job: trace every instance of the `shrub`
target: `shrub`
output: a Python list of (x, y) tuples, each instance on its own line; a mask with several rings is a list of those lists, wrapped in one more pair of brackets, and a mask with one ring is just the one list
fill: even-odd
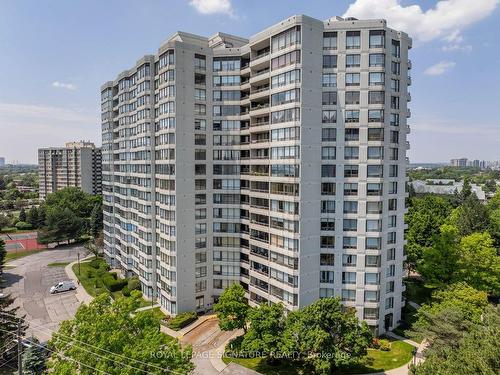
[(107, 273), (102, 277), (102, 281), (105, 286), (110, 292), (114, 292), (122, 290), (127, 284), (127, 280), (125, 279), (117, 279), (116, 277), (116, 273)]
[(91, 267), (95, 269), (99, 269), (101, 265), (102, 261), (99, 259), (94, 259), (89, 262), (89, 263)]
[(128, 280), (128, 288), (131, 290), (141, 290), (141, 284), (138, 278), (137, 277), (133, 277)]
[(391, 343), (390, 341), (386, 339), (382, 339), (381, 341), (380, 339), (380, 350), (385, 351), (390, 351), (391, 347)]
[(177, 316), (171, 319), (168, 323), (168, 327), (176, 331), (177, 331), (188, 325), (196, 320), (197, 320), (197, 314), (194, 312), (186, 312), (184, 313), (178, 314)]
[(129, 287), (126, 285), (125, 285), (122, 290), (122, 292), (123, 296), (128, 297), (131, 295)]
[(371, 346), (371, 348), (375, 349), (379, 349), (380, 347), (380, 339), (378, 338), (373, 338)]
[(16, 223), (15, 226), (18, 230), (27, 230), (32, 229), (32, 225), (29, 223), (22, 221), (20, 221)]

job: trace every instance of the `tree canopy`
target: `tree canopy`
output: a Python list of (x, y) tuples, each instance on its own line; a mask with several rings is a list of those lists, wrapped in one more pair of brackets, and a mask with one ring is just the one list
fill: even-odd
[(181, 349), (180, 343), (160, 332), (160, 320), (151, 310), (135, 312), (139, 305), (140, 295), (133, 292), (131, 298), (119, 298), (113, 303), (106, 294), (98, 296), (88, 305), (81, 305), (74, 319), (63, 322), (58, 332), (54, 334), (48, 345), (54, 351), (49, 362), (50, 373), (63, 375), (73, 374), (92, 375), (98, 372), (104, 372), (111, 375), (135, 375), (140, 373), (159, 374), (171, 373), (182, 374), (188, 374), (193, 368), (191, 361), (191, 347)]
[(243, 287), (239, 284), (235, 283), (225, 289), (214, 306), (214, 310), (217, 314), (219, 321), (219, 327), (223, 330), (231, 330), (241, 328), (246, 329), (247, 313), (248, 315), (249, 308)]

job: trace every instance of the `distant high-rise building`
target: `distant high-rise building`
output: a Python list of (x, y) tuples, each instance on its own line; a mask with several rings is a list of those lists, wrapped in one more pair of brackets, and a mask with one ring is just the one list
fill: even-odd
[(267, 301), (282, 302), (289, 311), (305, 306), (322, 297), (336, 296), (357, 310), (358, 316), (379, 333), (396, 326), (401, 318), (403, 284), (405, 191), (409, 127), (407, 123), (411, 64), (407, 57), (412, 41), (405, 33), (388, 28), (385, 21), (333, 18), (323, 21), (295, 15), (247, 39), (220, 33), (209, 38), (178, 32), (161, 45), (157, 54), (142, 57), (135, 65), (101, 87), (103, 163), (104, 223), (105, 257), (110, 264), (140, 278), (144, 295), (157, 301), (168, 314), (208, 309), (228, 285), (241, 282), (251, 306)]
[(467, 167), (468, 165), (468, 159), (466, 158), (461, 158), (457, 159), (451, 159), (450, 164), (454, 167)]
[(42, 200), (49, 194), (66, 187), (78, 187), (90, 194), (102, 194), (102, 164), (101, 149), (96, 147), (92, 142), (72, 142), (66, 143), (65, 147), (59, 148), (42, 148), (38, 150), (39, 184), (39, 195)]
[(0, 157), (0, 167), (5, 166), (5, 159), (4, 157)]

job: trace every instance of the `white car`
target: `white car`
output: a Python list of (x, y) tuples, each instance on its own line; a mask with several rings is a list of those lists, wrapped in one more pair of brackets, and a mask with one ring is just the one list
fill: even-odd
[(50, 292), (51, 294), (55, 294), (61, 292), (69, 291), (72, 290), (76, 290), (76, 287), (73, 281), (62, 281), (64, 282), (59, 282), (59, 283), (55, 285), (50, 288)]

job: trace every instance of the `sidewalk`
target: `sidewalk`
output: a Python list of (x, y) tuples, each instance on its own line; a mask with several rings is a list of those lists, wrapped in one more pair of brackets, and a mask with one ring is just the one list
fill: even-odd
[[(88, 294), (85, 290), (83, 286), (79, 283), (77, 276), (75, 274), (72, 269), (73, 265), (78, 263), (78, 260), (69, 264), (65, 267), (65, 271), (69, 278), (74, 282), (77, 287), (76, 294), (76, 298), (82, 303), (90, 303), (93, 299), (93, 297)], [(93, 258), (93, 254), (80, 260), (80, 262)]]
[(201, 316), (194, 322), (178, 331), (173, 330), (163, 325), (161, 325), (160, 331), (172, 337), (180, 339), (186, 334), (200, 325), (207, 320), (216, 318), (216, 315), (212, 314), (210, 315), (205, 315)]

